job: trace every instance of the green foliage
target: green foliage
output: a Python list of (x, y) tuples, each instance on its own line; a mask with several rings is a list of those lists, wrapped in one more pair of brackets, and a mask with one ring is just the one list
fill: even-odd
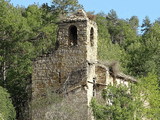
[(133, 30), (134, 28), (137, 32), (137, 30), (139, 26), (139, 20), (137, 16), (133, 16), (129, 19), (129, 23), (131, 26)]
[[(30, 6), (26, 9), (22, 9), (14, 7), (7, 1), (5, 1), (1, 0), (0, 5), (0, 40), (0, 71), (1, 69), (0, 78), (1, 78), (0, 85), (5, 87), (11, 95), (13, 102), (17, 112), (17, 118), (23, 119), (22, 118), (24, 117), (22, 117), (29, 101), (30, 97), (28, 89), (27, 89), (31, 82), (32, 64), (32, 60), (37, 56), (52, 49), (53, 51), (56, 35), (56, 28), (57, 28), (55, 23), (52, 23), (52, 21), (56, 20), (55, 16), (52, 16), (50, 12), (46, 13), (46, 9), (40, 8), (36, 5), (32, 5)], [(46, 20), (48, 21), (46, 24)], [(43, 16), (46, 15), (46, 17)]]
[(16, 114), (16, 113), (11, 100), (10, 97), (10, 96), (6, 89), (5, 89), (0, 86), (0, 120), (15, 120)]
[(28, 38), (29, 32), (29, 27), (27, 24), (26, 19), (22, 17), (21, 12), (6, 1), (2, 1), (4, 2), (0, 2), (0, 6), (3, 6), (3, 9), (0, 8), (1, 9), (1, 13), (0, 13), (3, 19), (0, 20), (1, 22), (0, 24), (1, 28), (0, 32), (2, 33), (1, 36), (0, 47), (1, 57), (3, 58), (0, 64), (1, 66), (1, 80), (0, 85), (5, 87), (11, 95), (13, 103), (14, 104), (17, 111), (20, 111), (20, 107), (24, 106), (24, 102), (25, 102), (27, 98), (27, 94), (26, 87), (28, 82), (29, 84), (29, 77), (31, 73), (31, 63), (32, 63), (31, 59), (33, 55), (33, 51), (32, 50), (34, 49), (32, 45), (29, 41), (25, 40)]
[(104, 60), (108, 60), (110, 61), (115, 60), (120, 61), (121, 59), (122, 53), (123, 55), (125, 54), (121, 48), (118, 46), (120, 45), (114, 44), (111, 43), (110, 35), (107, 28), (107, 21), (105, 17), (104, 18), (103, 13), (100, 13), (96, 15), (96, 20), (98, 27), (98, 33), (99, 37), (98, 44), (98, 53), (99, 59)]
[(160, 53), (160, 40), (159, 42), (160, 36), (160, 25), (158, 23), (154, 23), (147, 31), (148, 32), (144, 33), (141, 37), (140, 36), (136, 43), (133, 44), (133, 46), (130, 46), (127, 52), (128, 52), (130, 60), (129, 59), (130, 63), (127, 64), (127, 68), (129, 68), (132, 74), (138, 76), (144, 76), (148, 74), (146, 73), (152, 72), (157, 73), (155, 74), (159, 75), (160, 66), (160, 62), (159, 60), (160, 56), (159, 51)]
[(118, 16), (115, 10), (111, 9), (113, 10), (109, 10), (111, 11), (107, 14), (106, 18), (108, 21), (112, 21), (111, 22), (116, 24), (117, 20), (118, 20)]
[(146, 118), (150, 119), (159, 120), (160, 118), (160, 92), (158, 84), (158, 79), (157, 75), (153, 74), (154, 73), (150, 73), (145, 77), (141, 78), (140, 87), (141, 88), (140, 91), (142, 95), (141, 96), (144, 101), (145, 110), (145, 114)]
[(67, 14), (75, 11), (79, 9), (82, 9), (83, 8), (82, 5), (81, 6), (78, 2), (78, 0), (53, 0), (52, 3), (52, 9), (58, 13), (58, 14), (63, 15), (67, 15)]
[[(138, 78), (142, 78), (142, 82), (139, 82), (139, 84), (132, 88), (132, 94), (127, 97), (123, 97), (127, 94), (124, 91), (120, 93), (118, 93), (117, 89), (113, 87), (113, 89), (109, 87), (111, 90), (107, 89), (104, 95), (107, 95), (103, 98), (107, 98), (113, 101), (112, 105), (106, 104), (102, 104), (98, 103), (95, 99), (92, 102), (93, 112), (95, 116), (98, 120), (111, 119), (133, 119), (133, 115), (134, 116), (138, 119), (146, 118), (159, 120), (159, 107), (160, 102), (159, 98), (159, 86), (160, 84), (158, 80), (158, 76), (160, 75), (160, 45), (160, 25), (158, 20), (151, 24), (151, 23), (148, 17), (146, 17), (142, 25), (143, 34), (139, 36), (137, 32), (138, 24), (139, 19), (135, 16), (133, 16), (128, 20), (119, 19), (118, 16), (114, 10), (112, 10), (107, 14), (107, 18), (103, 13), (97, 14), (96, 19), (98, 26), (99, 41), (98, 42), (98, 55), (99, 59), (104, 60), (109, 60), (113, 61), (114, 60), (119, 61), (124, 69), (122, 70), (127, 73), (135, 76)], [(124, 104), (123, 100), (129, 103), (127, 108), (124, 107), (124, 109), (120, 106)], [(148, 106), (144, 108), (141, 101), (144, 103), (148, 102)], [(116, 95), (113, 96), (109, 96), (110, 91)], [(147, 74), (151, 72), (155, 74)]]
[[(21, 114), (29, 101), (28, 87), (31, 81), (32, 65), (32, 60), (38, 56), (43, 54), (52, 52), (55, 47), (57, 28), (56, 24), (61, 18), (78, 9), (82, 8), (82, 7), (77, 0), (53, 0), (52, 5), (44, 4), (41, 6), (35, 5), (31, 5), (26, 8), (16, 7), (12, 6), (7, 0), (0, 0), (0, 80), (1, 78), (0, 85), (6, 88), (10, 94), (14, 105), (16, 109), (17, 113), (17, 118), (20, 118)], [(137, 78), (142, 77), (143, 81), (141, 85), (142, 88), (146, 89), (147, 94), (149, 103), (151, 107), (145, 111), (149, 113), (149, 118), (154, 117), (159, 120), (158, 104), (159, 100), (158, 91), (154, 91), (160, 84), (157, 79), (160, 74), (160, 23), (158, 19), (153, 23), (151, 23), (148, 17), (145, 18), (141, 27), (142, 31), (142, 35), (138, 35), (137, 30), (139, 25), (139, 21), (137, 17), (133, 16), (129, 19), (126, 20), (118, 18), (116, 11), (112, 10), (106, 15), (102, 12), (94, 16), (96, 20), (98, 27), (98, 33), (99, 37), (98, 44), (98, 58), (101, 60), (114, 61), (118, 61), (122, 65), (123, 71), (129, 74), (136, 76)], [(98, 104), (93, 105), (98, 105), (97, 110), (93, 112), (100, 117), (97, 119), (102, 119), (106, 117), (105, 110), (109, 110), (106, 106)], [(114, 114), (124, 113), (124, 115), (126, 111), (121, 110), (121, 108), (116, 104), (119, 111)], [(155, 86), (147, 87), (151, 90), (148, 91), (146, 86), (150, 86), (149, 81), (153, 81)], [(148, 75), (151, 71), (156, 77), (150, 74)], [(131, 113), (126, 113), (126, 116), (130, 114)], [(125, 96), (122, 100), (126, 100)], [(97, 103), (94, 100), (93, 103)], [(131, 103), (131, 108), (133, 107)], [(157, 98), (158, 100), (153, 99)], [(130, 99), (130, 95), (128, 98)], [(109, 108), (113, 111), (113, 109)], [(149, 75), (146, 77), (144, 76)], [(126, 95), (127, 93), (123, 94)]]
[[(132, 46), (136, 43), (138, 38), (136, 35), (136, 30), (132, 28), (133, 26), (129, 25), (134, 22), (135, 22), (133, 18), (132, 18), (129, 24), (128, 21), (127, 21), (120, 19), (118, 19), (117, 14), (112, 10), (107, 16), (107, 20), (104, 13), (100, 13), (96, 15), (96, 20), (98, 27), (98, 33), (99, 37), (98, 44), (98, 55), (99, 59), (103, 60), (112, 61), (119, 61), (121, 64), (124, 72), (129, 72), (129, 68), (127, 68), (130, 61), (128, 60), (130, 56), (128, 53), (129, 50), (131, 46)], [(131, 22), (132, 20), (133, 19), (133, 22)]]
[(102, 104), (98, 103), (94, 98), (91, 103), (91, 104), (93, 111), (93, 113), (94, 115), (97, 120), (134, 120), (134, 119), (138, 120), (142, 119), (142, 112), (143, 108), (142, 103), (140, 99), (140, 97), (137, 93), (137, 88), (133, 88), (137, 86), (132, 86), (132, 88), (127, 88), (126, 86), (120, 85), (114, 86), (109, 85), (106, 89), (103, 90), (102, 95), (103, 99), (106, 101), (105, 104)]
[(142, 27), (141, 31), (144, 32), (143, 34), (147, 33), (150, 28), (152, 25), (150, 20), (148, 16), (146, 16), (145, 19), (144, 19), (141, 27)]
[(57, 19), (56, 17), (58, 16), (54, 16), (54, 13), (51, 13), (51, 10), (47, 10), (47, 8), (43, 6), (40, 8), (36, 5), (32, 5), (28, 7), (24, 13), (23, 11), (23, 16), (25, 17), (29, 26), (31, 30), (29, 34), (30, 34), (28, 40), (30, 42), (33, 44), (35, 51), (34, 49), (34, 53), (37, 55), (41, 55), (40, 54), (44, 53), (44, 51), (49, 51), (49, 50), (54, 48), (55, 41), (56, 37), (56, 30), (57, 26), (56, 23)]
[(115, 11), (113, 10), (111, 10), (110, 13), (108, 13), (106, 17), (107, 23), (107, 27), (109, 34), (110, 34), (112, 43), (117, 43), (121, 45), (126, 51), (127, 47), (128, 46), (132, 43), (133, 43), (136, 38), (136, 34), (137, 30), (134, 28), (137, 28), (138, 24), (138, 18), (134, 17), (131, 18), (129, 22), (127, 20), (119, 19)]

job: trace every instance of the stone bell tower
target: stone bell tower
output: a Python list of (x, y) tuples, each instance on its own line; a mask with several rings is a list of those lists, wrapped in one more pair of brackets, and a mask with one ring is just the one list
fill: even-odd
[[(87, 92), (88, 102), (88, 104), (93, 93), (92, 89), (93, 91), (92, 85), (91, 85), (87, 82), (89, 81), (93, 82), (93, 80), (95, 77), (95, 65), (94, 65), (97, 61), (97, 27), (96, 23), (88, 19), (87, 15), (86, 14), (83, 10), (79, 10), (79, 11), (66, 19), (62, 20), (59, 24), (58, 37), (59, 47), (59, 51), (61, 51), (61, 55), (63, 56), (61, 63), (65, 64), (62, 66), (61, 71), (69, 73), (72, 71), (75, 71), (82, 68), (82, 67), (86, 70), (85, 72), (87, 73), (83, 74), (83, 78), (85, 78), (85, 80), (83, 79), (87, 84), (89, 91)], [(83, 80), (79, 81), (80, 82)]]
[[(88, 19), (87, 15), (86, 14), (83, 10), (78, 10), (76, 13), (70, 16), (58, 23), (57, 44), (57, 49), (51, 54), (42, 56), (42, 57), (37, 58), (33, 65), (32, 84), (32, 99), (35, 100), (40, 97), (47, 96), (47, 92), (49, 91), (60, 94), (73, 94), (77, 96), (77, 97), (80, 95), (79, 99), (83, 98), (87, 99), (82, 103), (87, 105), (88, 107), (91, 99), (94, 95), (94, 90), (93, 85), (95, 77), (96, 79), (95, 69), (95, 65), (97, 61), (97, 26), (95, 22)], [(92, 118), (90, 117), (86, 117), (86, 120)], [(88, 116), (87, 112), (89, 112), (87, 108), (86, 115), (87, 116)], [(34, 119), (37, 117), (33, 117)], [(80, 94), (83, 93), (83, 97), (82, 94)]]

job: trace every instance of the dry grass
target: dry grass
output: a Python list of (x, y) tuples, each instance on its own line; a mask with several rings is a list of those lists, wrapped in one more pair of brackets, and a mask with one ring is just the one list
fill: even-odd
[(91, 14), (93, 13), (87, 12), (87, 16), (90, 20), (95, 21), (96, 19), (96, 15)]
[(86, 93), (82, 91), (81, 92), (74, 94), (70, 94), (62, 97), (57, 94), (51, 95), (49, 99), (51, 100), (48, 100), (48, 98), (45, 98), (37, 100), (33, 103), (32, 110), (32, 119), (41, 120), (86, 120), (88, 116), (87, 112), (88, 110), (87, 104)]

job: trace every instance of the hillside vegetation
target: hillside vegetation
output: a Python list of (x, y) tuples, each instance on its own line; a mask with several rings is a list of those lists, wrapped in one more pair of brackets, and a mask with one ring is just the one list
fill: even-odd
[[(19, 6), (15, 7), (6, 0), (0, 0), (0, 86), (6, 89), (8, 93), (5, 92), (6, 95), (10, 94), (12, 101), (14, 107), (16, 111), (16, 115), (18, 119), (22, 119), (28, 116), (28, 104), (30, 100), (30, 88), (28, 87), (31, 83), (32, 61), (38, 56), (43, 54), (52, 52), (55, 48), (57, 28), (57, 22), (65, 16), (69, 15), (70, 13), (74, 12), (78, 9), (83, 8), (78, 2), (77, 0), (65, 0), (61, 1), (57, 0), (53, 0), (51, 6), (46, 3), (40, 6), (35, 4), (31, 5), (26, 8)], [(151, 23), (149, 17), (145, 17), (143, 21), (142, 25), (139, 25), (139, 20), (136, 15), (126, 19), (119, 18), (115, 11), (111, 10), (108, 14), (102, 13), (94, 14), (94, 12), (88, 12), (88, 15), (97, 22), (99, 39), (98, 40), (98, 59), (105, 61), (118, 61), (121, 65), (121, 70), (125, 73), (134, 76), (139, 80), (138, 84), (142, 89), (141, 90), (145, 91), (146, 99), (149, 101), (150, 107), (144, 110), (148, 117), (149, 118), (156, 120), (160, 119), (160, 50), (160, 19), (157, 18), (156, 22)], [(3, 110), (9, 116), (15, 112), (9, 112), (10, 107)], [(3, 102), (4, 97), (0, 97), (0, 106)], [(139, 28), (141, 32), (137, 32)], [(2, 114), (0, 110), (0, 116)], [(10, 100), (8, 97), (6, 99)], [(11, 103), (9, 100), (9, 104)]]

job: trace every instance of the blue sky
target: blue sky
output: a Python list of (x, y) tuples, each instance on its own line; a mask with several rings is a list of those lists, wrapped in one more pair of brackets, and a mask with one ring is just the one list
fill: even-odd
[[(82, 4), (83, 5), (85, 10), (88, 11), (95, 11), (95, 13), (102, 12), (107, 13), (112, 9), (114, 9), (117, 13), (119, 17), (124, 19), (129, 18), (134, 15), (139, 17), (140, 23), (142, 23), (142, 22), (145, 17), (145, 16), (149, 16), (152, 22), (156, 19), (160, 17), (160, 0), (78, 0), (80, 4)], [(11, 4), (12, 2), (15, 6), (17, 5), (21, 5), (26, 7), (30, 4), (37, 3), (39, 3), (40, 6), (42, 3), (46, 3), (46, 2), (50, 4), (51, 2), (51, 0), (11, 0)]]

